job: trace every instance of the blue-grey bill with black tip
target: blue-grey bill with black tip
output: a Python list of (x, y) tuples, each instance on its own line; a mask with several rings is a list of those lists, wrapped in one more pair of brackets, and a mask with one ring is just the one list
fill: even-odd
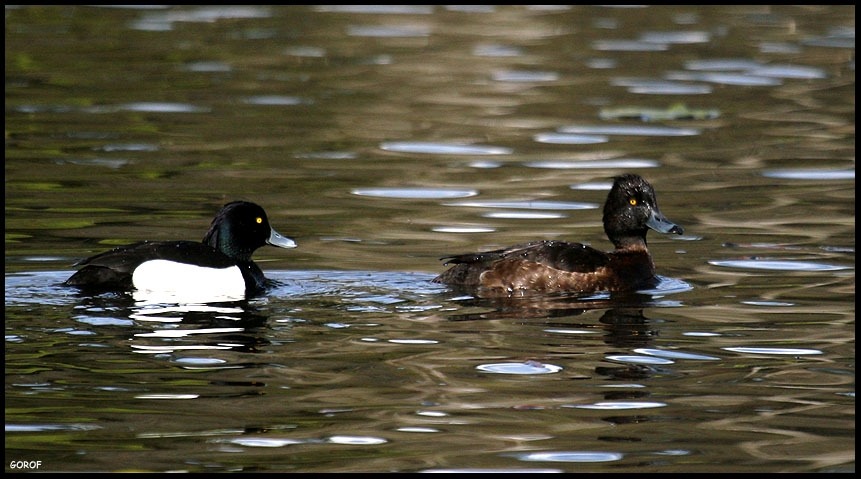
[(652, 229), (661, 233), (673, 233), (681, 235), (685, 231), (682, 227), (675, 224), (668, 220), (664, 215), (657, 211), (653, 211), (650, 216), (647, 222), (647, 226)]
[(289, 238), (283, 236), (273, 229), (272, 228), (270, 236), (267, 240), (267, 243), (270, 245), (285, 248), (293, 248), (297, 247), (297, 243), (293, 240)]

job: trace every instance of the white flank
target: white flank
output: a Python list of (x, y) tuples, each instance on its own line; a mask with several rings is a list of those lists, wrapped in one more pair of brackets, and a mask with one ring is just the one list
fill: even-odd
[(150, 302), (204, 303), (242, 300), (245, 296), (245, 283), (239, 268), (235, 266), (224, 268), (210, 268), (172, 262), (165, 260), (151, 260), (140, 265), (133, 274), (133, 284), (136, 289), (134, 296), (136, 300)]

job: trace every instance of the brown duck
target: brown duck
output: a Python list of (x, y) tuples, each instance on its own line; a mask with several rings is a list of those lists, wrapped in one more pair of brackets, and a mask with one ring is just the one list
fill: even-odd
[(611, 252), (604, 252), (580, 243), (548, 240), (527, 243), (487, 252), (463, 254), (441, 258), (451, 267), (432, 281), (458, 287), (488, 289), (503, 292), (557, 292), (634, 291), (654, 286), (657, 282), (654, 263), (647, 247), (646, 234), (649, 228), (662, 233), (683, 234), (683, 228), (668, 220), (659, 210), (654, 189), (648, 182), (638, 175), (626, 174), (615, 178), (603, 209), (603, 221), (605, 232), (616, 249)]

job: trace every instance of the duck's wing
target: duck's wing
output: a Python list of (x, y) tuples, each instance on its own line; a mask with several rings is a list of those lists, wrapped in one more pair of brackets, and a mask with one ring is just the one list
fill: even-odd
[(571, 243), (563, 241), (535, 241), (493, 251), (463, 254), (441, 258), (451, 267), (435, 278), (432, 282), (458, 286), (483, 286), (506, 289), (551, 287), (543, 284), (553, 283), (555, 288), (567, 288), (573, 290), (589, 289), (589, 273), (593, 273), (610, 263), (610, 257), (605, 253), (580, 243)]
[(537, 263), (558, 270), (570, 272), (587, 273), (606, 265), (609, 261), (607, 254), (584, 244), (570, 242), (545, 240), (532, 242), (486, 252), (455, 255), (442, 258), (446, 265), (453, 264), (468, 264), (478, 267), (488, 267), (497, 261), (513, 259)]
[(74, 266), (95, 265), (112, 268), (121, 271), (131, 271), (140, 264), (148, 260), (160, 259), (209, 267), (226, 267), (234, 264), (227, 256), (220, 253), (204, 243), (191, 241), (144, 241), (115, 248), (80, 261)]

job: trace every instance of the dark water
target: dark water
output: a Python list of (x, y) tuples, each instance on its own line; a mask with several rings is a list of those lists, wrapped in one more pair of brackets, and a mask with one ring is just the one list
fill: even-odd
[[(491, 7), (6, 7), (6, 178), (5, 401), (6, 472), (121, 471), (419, 472), (424, 471), (654, 472), (854, 472), (855, 460), (855, 6)], [(686, 229), (685, 236), (648, 236), (662, 282), (655, 290), (626, 295), (479, 298), (429, 283), (443, 269), (439, 256), (539, 239), (572, 239), (608, 249), (599, 213), (612, 175), (637, 172), (654, 184), (663, 213)], [(277, 284), (267, 295), (244, 302), (195, 305), (138, 302), (126, 296), (86, 297), (60, 285), (76, 260), (119, 244), (145, 239), (199, 239), (220, 205), (243, 197), (265, 206), (276, 229), (300, 243), (296, 250), (261, 249), (254, 258)]]

